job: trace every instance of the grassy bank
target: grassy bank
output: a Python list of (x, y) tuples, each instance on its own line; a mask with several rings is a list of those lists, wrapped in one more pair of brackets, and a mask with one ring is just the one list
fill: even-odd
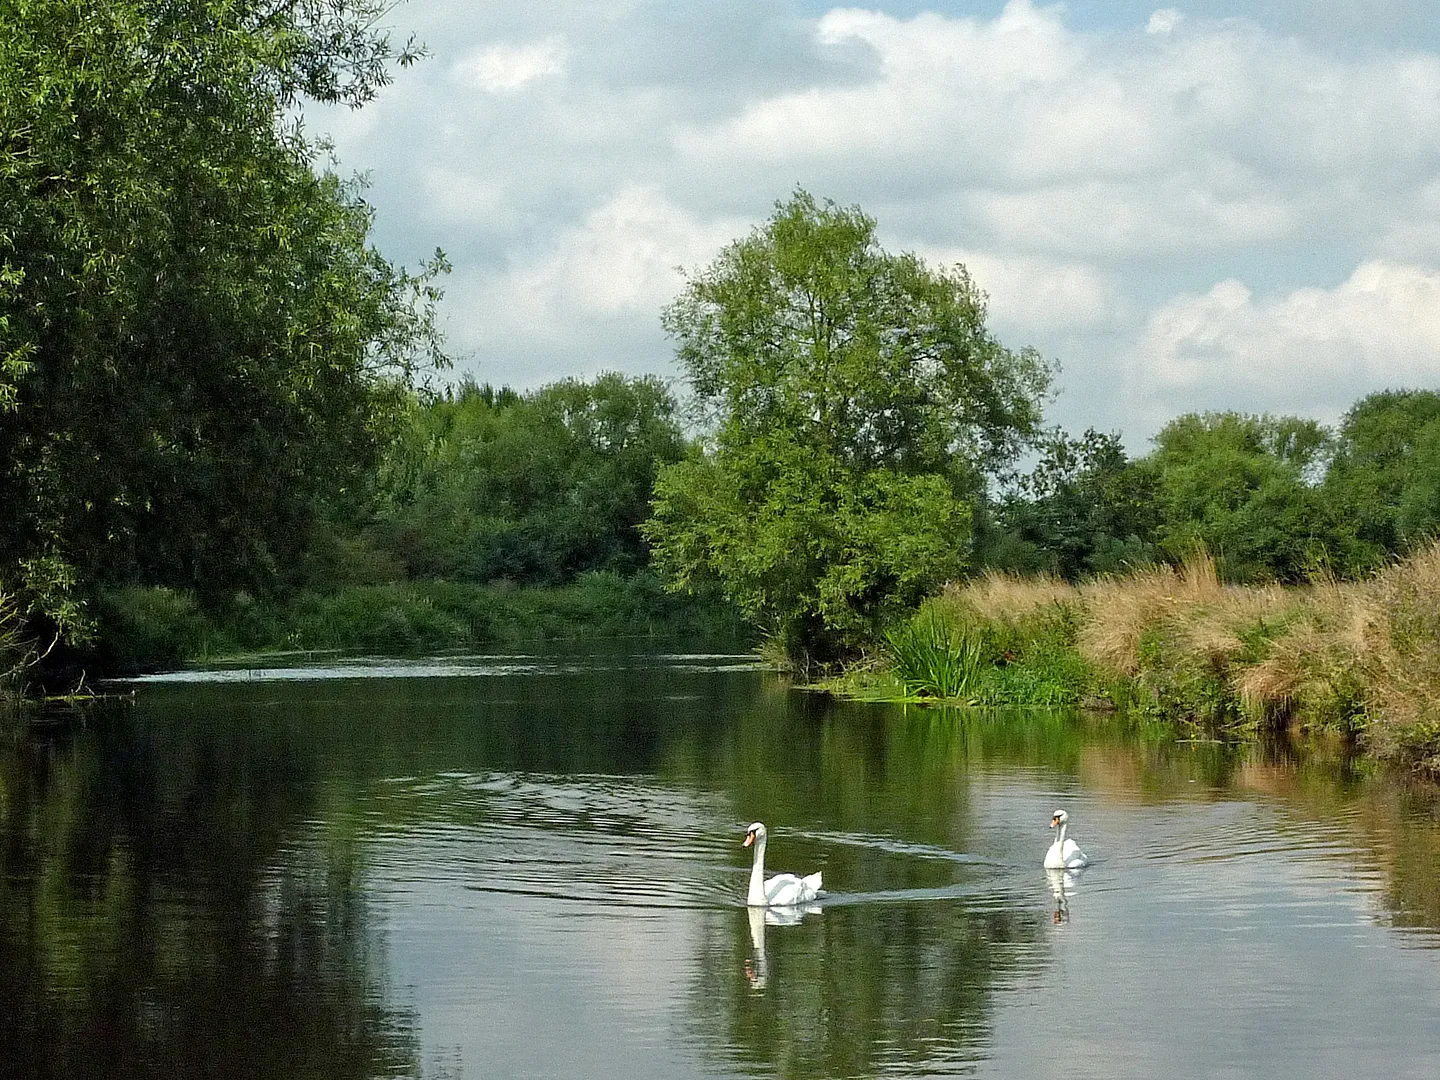
[(332, 592), (304, 594), (281, 606), (241, 601), (219, 615), (204, 613), (191, 595), (168, 589), (124, 589), (106, 595), (100, 609), (100, 665), (107, 671), (155, 669), (216, 660), (243, 653), (304, 649), (333, 649), (408, 654), (548, 640), (630, 637), (746, 643), (738, 618), (727, 606), (667, 594), (653, 576), (591, 573), (568, 585), (549, 587), (462, 584), (433, 581), (352, 587)]
[(1440, 776), (1440, 549), (1437, 544), (1363, 582), (1320, 581), (1304, 587), (1222, 585), (1209, 558), (1198, 557), (1182, 568), (1159, 567), (1071, 586), (1057, 580), (992, 575), (949, 588), (889, 634), (884, 647), (829, 688), (859, 696), (966, 701), (975, 704), (1109, 704), (1227, 734), (1294, 726), (1353, 734), (1370, 753)]

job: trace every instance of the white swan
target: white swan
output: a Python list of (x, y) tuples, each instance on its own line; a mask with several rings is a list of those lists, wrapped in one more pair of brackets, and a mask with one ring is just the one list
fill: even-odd
[(756, 822), (748, 827), (743, 846), (754, 846), (754, 858), (747, 897), (747, 905), (765, 907), (791, 907), (812, 901), (822, 894), (821, 884), (822, 875), (818, 872), (802, 878), (792, 874), (779, 874), (766, 881), (764, 877), (764, 860), (767, 836), (766, 828), (762, 823)]
[(1047, 851), (1043, 864), (1045, 869), (1066, 870), (1078, 869), (1087, 866), (1090, 861), (1073, 839), (1067, 839), (1066, 835), (1068, 815), (1064, 810), (1055, 810), (1050, 827), (1059, 829), (1057, 838)]

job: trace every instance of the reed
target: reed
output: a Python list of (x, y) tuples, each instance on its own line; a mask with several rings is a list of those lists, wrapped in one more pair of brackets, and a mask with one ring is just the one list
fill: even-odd
[(893, 628), (886, 635), (891, 661), (891, 672), (909, 695), (945, 699), (967, 699), (974, 696), (986, 661), (984, 643), (980, 635), (942, 614), (933, 604), (922, 609), (916, 617)]

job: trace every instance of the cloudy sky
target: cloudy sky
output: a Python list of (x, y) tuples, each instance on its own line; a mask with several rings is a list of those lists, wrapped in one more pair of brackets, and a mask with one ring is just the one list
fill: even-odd
[(967, 265), (990, 298), (991, 326), (1008, 346), (1034, 345), (1063, 368), (1050, 418), (1070, 429), (1120, 430), (1133, 450), (1178, 412), (1214, 408), (1296, 413), (1333, 421), (1356, 398), (1382, 387), (1440, 386), (1440, 25), (1431, 0), (1197, 0), (1176, 8), (1126, 0), (1053, 6), (1027, 0), (894, 0), (865, 7), (833, 7), (807, 0), (557, 0), (525, 5), (478, 0), (416, 0), (391, 14), (400, 36), (414, 30), (432, 51), (361, 112), (311, 110), (309, 128), (333, 136), (342, 170), (368, 172), (382, 251), (412, 265), (439, 245), (453, 261), (443, 318), (459, 370), (520, 388), (602, 371), (676, 373), (658, 313), (680, 288), (677, 267), (700, 268), (798, 186), (875, 215), (885, 247)]

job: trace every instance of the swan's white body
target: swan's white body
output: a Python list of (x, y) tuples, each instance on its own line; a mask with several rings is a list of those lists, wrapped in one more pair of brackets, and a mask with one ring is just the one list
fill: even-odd
[(1074, 840), (1066, 837), (1068, 814), (1062, 810), (1057, 810), (1052, 817), (1051, 827), (1059, 829), (1057, 838), (1047, 851), (1044, 861), (1044, 868), (1056, 870), (1073, 870), (1085, 867), (1090, 861)]
[(803, 877), (792, 874), (781, 874), (764, 880), (764, 861), (767, 837), (765, 826), (756, 821), (747, 830), (744, 846), (754, 846), (754, 858), (747, 896), (747, 905), (763, 907), (791, 907), (812, 901), (822, 894), (822, 876), (819, 872)]

